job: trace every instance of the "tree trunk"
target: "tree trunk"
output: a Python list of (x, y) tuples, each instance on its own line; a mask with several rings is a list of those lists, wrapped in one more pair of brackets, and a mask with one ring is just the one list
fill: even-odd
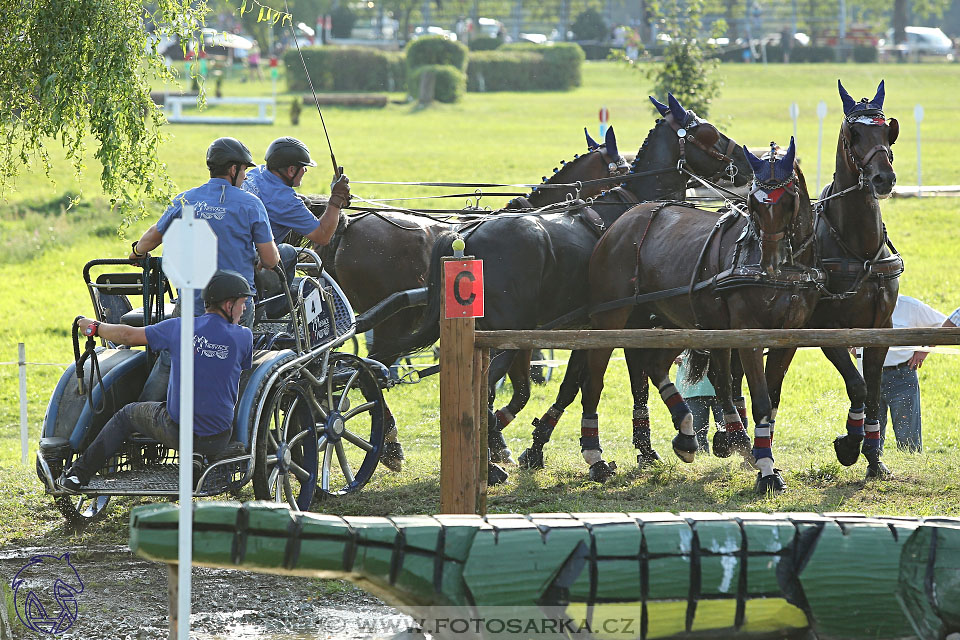
[(737, 20), (735, 17), (735, 8), (738, 0), (725, 0), (725, 17), (728, 29), (726, 34), (731, 43), (735, 42), (738, 36)]
[(906, 34), (905, 29), (907, 21), (907, 0), (895, 0), (893, 16), (894, 41), (897, 45), (906, 41)]

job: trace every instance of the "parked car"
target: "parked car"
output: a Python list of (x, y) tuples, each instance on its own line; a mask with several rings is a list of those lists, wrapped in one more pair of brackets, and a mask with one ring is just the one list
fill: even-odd
[(924, 58), (936, 58), (951, 61), (955, 60), (956, 52), (949, 37), (939, 27), (931, 27), (905, 26), (906, 41), (899, 44), (894, 44), (894, 33), (892, 29), (888, 30), (886, 38), (880, 41), (879, 46), (881, 53), (888, 55), (894, 54), (912, 60), (918, 60)]
[(429, 26), (425, 29), (421, 26), (417, 26), (414, 31), (413, 38), (418, 38), (425, 35), (440, 35), (447, 39), (454, 41), (458, 40), (457, 34), (453, 32), (438, 26)]

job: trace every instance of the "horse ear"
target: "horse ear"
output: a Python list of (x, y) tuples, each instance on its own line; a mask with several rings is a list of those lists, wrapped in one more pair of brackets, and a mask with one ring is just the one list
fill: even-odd
[(660, 102), (652, 96), (648, 96), (651, 102), (657, 109), (661, 116), (665, 117), (669, 113), (670, 109), (668, 106)]
[(677, 125), (682, 126), (686, 123), (686, 111), (672, 93), (668, 93), (668, 102), (671, 114), (672, 114)]
[(757, 176), (767, 163), (762, 160), (749, 151), (745, 145), (742, 145), (741, 148), (744, 155), (751, 167), (755, 176)]
[(784, 179), (793, 173), (796, 150), (794, 138), (791, 136), (790, 144), (787, 152), (783, 157), (778, 160), (778, 179)]
[(893, 145), (897, 139), (899, 134), (899, 121), (895, 118), (890, 118), (887, 122), (889, 127), (888, 136), (888, 141), (890, 145)]
[(843, 106), (844, 115), (848, 115), (852, 111), (856, 104), (856, 102), (843, 87), (839, 79), (838, 80), (838, 87)]
[(884, 99), (885, 95), (884, 80), (881, 80), (878, 86), (877, 92), (875, 96), (871, 102), (873, 106), (878, 109), (882, 109)]
[(594, 140), (592, 138), (588, 132), (587, 128), (585, 126), (584, 130), (588, 151), (593, 151), (601, 145)]
[(615, 159), (619, 157), (617, 146), (616, 137), (614, 131), (613, 126), (609, 126), (606, 131), (605, 138), (606, 152), (610, 157)]

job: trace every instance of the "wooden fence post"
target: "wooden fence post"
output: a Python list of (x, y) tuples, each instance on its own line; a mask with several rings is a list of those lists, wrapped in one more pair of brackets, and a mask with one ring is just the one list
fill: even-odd
[(490, 350), (473, 348), (474, 378), (473, 390), (475, 405), (475, 412), (478, 422), (477, 452), (476, 469), (478, 475), (476, 505), (478, 514), (486, 515), (486, 506), (489, 456), (487, 406), (488, 384), (488, 374), (490, 363)]
[[(445, 296), (441, 296), (443, 303), (440, 322), (440, 379), (441, 471), (440, 475), (441, 503), (440, 512), (447, 514), (460, 513), (472, 514), (477, 512), (478, 480), (478, 420), (474, 386), (475, 368), (480, 368), (474, 357), (475, 321), (473, 317), (446, 319)], [(455, 259), (448, 257), (443, 262)], [(446, 282), (442, 290), (446, 290)]]

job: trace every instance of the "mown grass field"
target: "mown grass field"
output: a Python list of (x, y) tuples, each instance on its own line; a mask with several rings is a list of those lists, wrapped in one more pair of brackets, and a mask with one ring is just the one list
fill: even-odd
[[(630, 404), (624, 363), (613, 364), (601, 406), (601, 435), (606, 459), (618, 461), (622, 472), (604, 486), (589, 483), (579, 452), (579, 407), (572, 405), (547, 449), (548, 469), (535, 473), (513, 471), (509, 483), (491, 490), (489, 505), (492, 512), (664, 510), (839, 510), (918, 515), (960, 513), (960, 357), (933, 354), (922, 369), (925, 454), (900, 455), (890, 443), (886, 461), (897, 474), (890, 482), (863, 482), (863, 464), (847, 469), (836, 464), (830, 442), (842, 429), (848, 406), (840, 378), (818, 351), (801, 351), (788, 377), (774, 448), (778, 466), (785, 468), (789, 491), (778, 498), (759, 498), (752, 494), (753, 475), (740, 470), (736, 461), (705, 457), (685, 466), (670, 453), (671, 423), (662, 404), (652, 400), (654, 442), (666, 463), (642, 472), (631, 469)], [(383, 109), (326, 108), (324, 114), (338, 159), (353, 180), (423, 180), (533, 182), (584, 149), (582, 127), (595, 131), (597, 108), (607, 105), (623, 151), (635, 151), (654, 122), (645, 75), (609, 63), (587, 63), (582, 87), (569, 93), (468, 94), (462, 103), (420, 110), (394, 103)], [(760, 150), (772, 139), (785, 144), (792, 133), (788, 104), (799, 104), (798, 152), (809, 182), (816, 181), (817, 101), (826, 100), (829, 110), (825, 125), (823, 182), (829, 181), (841, 109), (835, 81), (840, 77), (854, 97), (872, 96), (881, 77), (887, 80), (886, 114), (901, 119), (901, 137), (894, 149), (899, 183), (916, 184), (916, 127), (912, 115), (915, 103), (923, 103), (923, 183), (960, 184), (956, 96), (960, 65), (938, 65), (865, 65), (721, 66), (724, 88), (708, 116), (725, 133)], [(68, 165), (57, 159), (53, 185), (36, 166), (22, 171), (15, 191), (0, 206), (0, 362), (16, 361), (16, 343), (25, 342), (30, 362), (66, 363), (72, 358), (68, 332), (72, 318), (91, 309), (79, 272), (91, 257), (121, 257), (129, 244), (115, 234), (121, 216), (108, 211), (96, 182), (97, 168), (91, 157), (84, 183), (76, 184)], [(381, 469), (361, 494), (324, 503), (320, 508), (336, 513), (373, 515), (434, 512), (438, 509), (438, 393), (435, 379), (389, 391), (387, 397), (399, 423), (408, 463), (400, 475)], [(0, 515), (0, 542), (52, 540), (65, 534), (60, 518), (34, 476), (32, 459), (47, 399), (61, 372), (57, 366), (29, 368), (30, 463), (20, 466), (16, 367), (0, 365)], [(885, 201), (883, 208), (887, 228), (908, 265), (900, 289), (947, 313), (960, 304), (956, 267), (960, 254), (959, 201), (948, 198)], [(221, 135), (240, 136), (259, 158), (271, 139), (293, 134), (309, 143), (320, 166), (306, 175), (302, 192), (323, 192), (330, 177), (319, 116), (305, 108), (299, 127), (290, 127), (283, 107), (277, 125), (248, 127), (171, 125), (163, 155), (177, 184), (184, 189), (206, 180), (203, 153), (210, 140)], [(516, 454), (529, 442), (531, 418), (541, 415), (556, 394), (559, 376), (546, 386), (536, 388), (527, 410), (505, 432)], [(118, 500), (108, 521), (83, 535), (87, 539), (124, 538), (131, 500)], [(423, 190), (356, 184), (354, 192), (370, 198), (424, 194)], [(269, 94), (269, 84), (226, 83), (225, 95)], [(83, 190), (83, 202), (72, 211), (62, 212), (67, 196)], [(156, 217), (132, 223), (126, 234), (138, 236)], [(481, 203), (499, 207), (505, 198), (485, 198)]]

